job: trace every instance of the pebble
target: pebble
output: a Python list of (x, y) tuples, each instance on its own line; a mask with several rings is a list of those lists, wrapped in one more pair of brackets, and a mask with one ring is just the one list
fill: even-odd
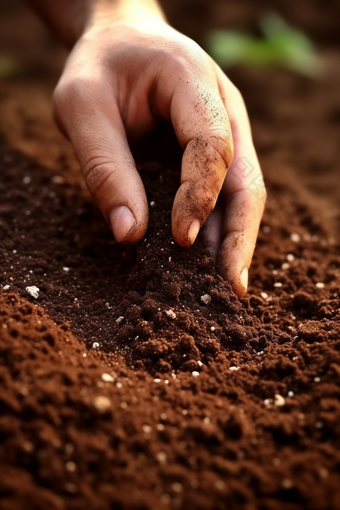
[(114, 382), (114, 378), (109, 374), (105, 373), (103, 373), (101, 377), (104, 382)]
[(300, 242), (301, 238), (301, 236), (297, 233), (292, 233), (290, 237), (292, 241), (296, 243)]
[(315, 284), (316, 288), (321, 289), (323, 289), (325, 286), (326, 285), (322, 282), (318, 282)]
[(176, 317), (176, 315), (174, 311), (170, 309), (168, 310), (165, 311), (165, 312), (167, 315), (168, 316), (173, 319), (177, 318)]
[(201, 299), (202, 302), (206, 305), (208, 305), (211, 301), (211, 296), (209, 294), (206, 294), (202, 295), (200, 299)]
[(192, 376), (197, 377), (201, 374), (197, 371), (193, 371), (192, 374)]
[(202, 361), (198, 360), (197, 362), (200, 367), (203, 365)]
[(39, 296), (39, 288), (35, 286), (27, 286), (26, 289), (27, 292), (33, 297), (37, 299)]
[(100, 344), (98, 342), (95, 342), (92, 344), (92, 348), (96, 349), (99, 348)]
[(121, 320), (124, 320), (124, 317), (123, 316), (119, 316), (116, 320), (116, 323), (119, 324), (123, 321)]
[(283, 396), (279, 394), (275, 394), (274, 397), (274, 403), (275, 405), (280, 407), (284, 405), (285, 405), (285, 400)]
[(110, 399), (105, 396), (98, 396), (94, 398), (93, 403), (93, 404), (98, 411), (103, 413), (107, 411), (111, 406), (111, 404)]
[(7, 285), (3, 286), (4, 291), (5, 290), (8, 290), (10, 287), (10, 285)]
[(288, 253), (286, 257), (288, 261), (289, 262), (293, 262), (295, 260), (295, 256), (293, 254), (289, 253), (289, 255)]

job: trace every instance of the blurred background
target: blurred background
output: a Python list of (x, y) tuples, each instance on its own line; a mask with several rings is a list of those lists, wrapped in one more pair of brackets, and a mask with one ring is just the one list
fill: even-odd
[[(340, 199), (339, 175), (340, 147), (340, 1), (330, 0), (326, 4), (320, 0), (281, 1), (223, 0), (162, 0), (162, 4), (171, 24), (201, 44), (219, 63), (244, 96), (250, 116), (256, 145), (269, 191), (268, 210), (282, 222), (281, 205), (275, 198), (279, 194), (287, 204), (304, 203), (318, 211), (319, 226), (338, 236), (340, 221), (338, 206)], [(51, 116), (51, 96), (61, 71), (67, 53), (48, 31), (30, 8), (22, 0), (1, 0), (0, 12), (0, 132), (10, 144), (46, 165), (67, 173), (69, 179), (79, 180), (78, 168), (70, 146), (58, 133)]]

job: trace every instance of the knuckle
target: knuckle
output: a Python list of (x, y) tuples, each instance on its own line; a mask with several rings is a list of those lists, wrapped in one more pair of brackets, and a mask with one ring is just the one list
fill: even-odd
[(224, 163), (226, 168), (229, 168), (232, 162), (234, 155), (234, 148), (232, 139), (229, 131), (224, 130), (214, 134), (209, 135), (209, 144), (212, 148), (215, 153), (222, 159)]
[(87, 186), (91, 194), (98, 200), (105, 198), (105, 195), (111, 191), (110, 178), (112, 175), (112, 170), (110, 167), (110, 162), (107, 158), (100, 156), (94, 156), (88, 159), (82, 170), (85, 180)]

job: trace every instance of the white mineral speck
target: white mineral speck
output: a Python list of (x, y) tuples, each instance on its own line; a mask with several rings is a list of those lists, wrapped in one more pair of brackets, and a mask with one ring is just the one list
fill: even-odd
[(292, 233), (290, 237), (292, 241), (296, 243), (300, 242), (301, 238), (299, 234), (297, 233)]
[(114, 379), (110, 374), (104, 373), (103, 373), (101, 377), (104, 382), (113, 382), (114, 380)]
[(70, 269), (67, 267), (63, 267), (63, 271), (68, 272)]
[(197, 362), (200, 367), (204, 364), (199, 360), (197, 361), (199, 362)]
[(284, 479), (281, 484), (284, 489), (291, 489), (293, 486), (293, 482), (289, 479)]
[(279, 394), (275, 394), (274, 397), (274, 403), (275, 405), (280, 407), (284, 405), (285, 405), (285, 400), (283, 396)]
[(200, 375), (198, 371), (193, 371), (192, 374), (192, 376), (197, 377)]
[(294, 396), (294, 392), (293, 391), (289, 391), (288, 393), (288, 397), (292, 398)]
[(211, 329), (211, 331), (215, 331), (216, 328), (213, 326), (209, 329)]
[(161, 381), (161, 379), (157, 378), (155, 378), (154, 381), (156, 383), (160, 383)]
[(232, 371), (236, 371), (240, 369), (240, 367), (236, 366), (233, 366), (229, 367), (229, 370)]
[(124, 317), (123, 316), (119, 316), (116, 320), (116, 323), (119, 324), (124, 320)]
[(158, 452), (156, 456), (158, 461), (160, 462), (158, 463), (164, 464), (162, 463), (166, 463), (167, 459), (167, 457), (166, 453), (165, 453), (161, 451), (159, 452)]
[(53, 183), (58, 184), (62, 184), (66, 181), (65, 180), (62, 176), (56, 175), (52, 177), (52, 179)]
[(150, 426), (146, 424), (145, 423), (142, 427), (143, 432), (147, 434), (149, 434), (153, 431), (152, 430), (151, 426)]
[(316, 288), (321, 289), (323, 289), (325, 286), (326, 285), (322, 282), (318, 282), (315, 284)]
[(150, 203), (150, 207), (154, 207), (156, 205), (154, 201), (151, 201)]
[(174, 311), (170, 309), (168, 310), (165, 311), (165, 312), (170, 318), (175, 319), (176, 317), (176, 315)]
[(170, 263), (172, 259), (171, 257), (171, 255), (168, 259)]
[(105, 396), (98, 396), (94, 398), (93, 403), (95, 407), (98, 411), (102, 413), (107, 411), (111, 406), (111, 404), (110, 399)]
[(290, 266), (288, 262), (286, 262), (281, 265), (282, 270), (286, 270), (289, 269)]
[(173, 491), (178, 493), (182, 491), (183, 487), (179, 482), (173, 482), (171, 486)]
[(276, 282), (275, 284), (274, 282), (274, 287), (278, 288), (282, 287), (282, 283), (280, 282)]
[(26, 289), (27, 292), (33, 297), (37, 299), (39, 296), (39, 288), (35, 286), (27, 286)]
[(10, 287), (10, 285), (6, 285), (2, 288), (5, 290), (8, 290)]
[(76, 469), (76, 464), (74, 462), (70, 461), (66, 463), (66, 467), (67, 471), (72, 472), (74, 472)]
[(215, 485), (215, 487), (219, 490), (224, 490), (225, 488), (225, 482), (224, 482), (221, 480), (216, 480)]
[(320, 377), (315, 377), (314, 380), (314, 382), (319, 383), (321, 381)]
[(201, 299), (202, 302), (206, 305), (208, 305), (211, 301), (211, 296), (209, 294), (206, 294), (202, 295), (200, 299)]
[(289, 253), (289, 255), (288, 253), (286, 257), (288, 261), (289, 262), (293, 262), (295, 260), (295, 256), (293, 254)]
[(268, 298), (268, 294), (264, 292), (261, 292), (261, 296), (263, 299), (267, 299)]

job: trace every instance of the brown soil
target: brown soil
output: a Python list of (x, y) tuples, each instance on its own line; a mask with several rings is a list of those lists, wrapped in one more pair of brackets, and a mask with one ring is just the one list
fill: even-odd
[[(237, 69), (231, 75), (244, 94), (251, 115), (255, 140), (269, 188), (269, 198), (251, 271), (249, 294), (240, 302), (216, 271), (214, 262), (205, 249), (203, 235), (190, 250), (178, 248), (170, 238), (170, 210), (178, 181), (179, 151), (171, 146), (169, 133), (161, 132), (135, 151), (147, 190), (151, 215), (147, 238), (136, 247), (121, 247), (114, 242), (102, 218), (85, 191), (69, 149), (57, 135), (50, 119), (48, 100), (62, 53), (20, 6), (21, 24), (32, 28), (27, 39), (26, 75), (17, 81), (0, 83), (0, 109), (3, 138), (0, 143), (0, 430), (0, 508), (4, 510), (50, 510), (167, 509), (338, 509), (340, 504), (340, 260), (338, 203), (340, 80), (340, 50), (331, 42), (331, 28), (324, 51), (327, 69), (319, 81), (309, 81), (279, 70), (265, 74)], [(43, 50), (38, 50), (41, 41), (49, 41), (49, 53), (55, 57), (50, 65)], [(16, 13), (13, 4), (0, 23), (7, 26)], [(11, 52), (15, 55), (19, 32), (12, 34)], [(316, 17), (309, 30), (321, 37)], [(39, 290), (36, 299), (26, 289), (35, 285)]]

